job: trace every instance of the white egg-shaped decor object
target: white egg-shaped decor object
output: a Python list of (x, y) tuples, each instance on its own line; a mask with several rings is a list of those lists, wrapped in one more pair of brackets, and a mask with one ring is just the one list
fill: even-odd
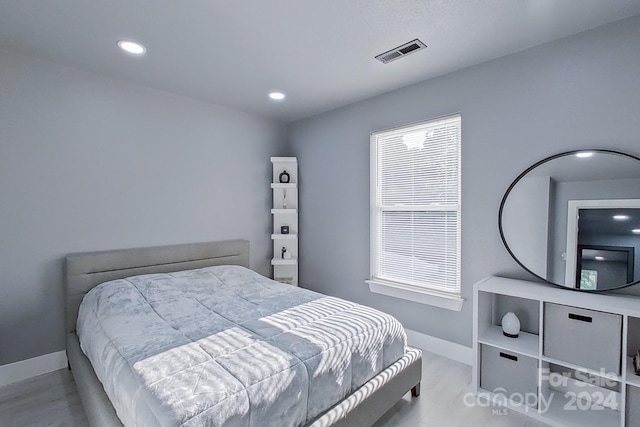
[(502, 321), (502, 326), (503, 334), (508, 337), (513, 338), (517, 338), (519, 334), (520, 330), (520, 322), (518, 317), (512, 312), (508, 312), (503, 316)]

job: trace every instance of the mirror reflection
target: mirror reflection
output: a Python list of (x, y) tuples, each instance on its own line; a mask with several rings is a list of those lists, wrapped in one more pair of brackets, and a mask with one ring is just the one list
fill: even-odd
[(540, 278), (556, 285), (591, 291), (609, 290), (640, 281), (640, 158), (608, 150), (589, 150), (563, 153), (538, 162), (521, 174), (507, 190), (500, 208), (500, 234), (509, 252), (520, 265)]

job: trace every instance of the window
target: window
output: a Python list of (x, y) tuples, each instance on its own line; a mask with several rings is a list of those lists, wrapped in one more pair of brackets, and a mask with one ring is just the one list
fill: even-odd
[(580, 289), (593, 290), (597, 289), (597, 270), (592, 270), (582, 269), (581, 272)]
[(460, 187), (461, 115), (455, 115), (395, 129), (372, 133), (371, 138), (371, 277), (368, 283), (372, 291), (460, 310), (462, 303), (460, 296)]

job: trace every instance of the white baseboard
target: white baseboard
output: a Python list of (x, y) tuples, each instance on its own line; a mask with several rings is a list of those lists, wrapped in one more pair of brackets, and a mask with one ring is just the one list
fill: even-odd
[(434, 353), (465, 364), (471, 366), (473, 363), (473, 349), (463, 345), (424, 334), (405, 328), (407, 334), (408, 344), (413, 347), (416, 347), (429, 352)]
[(63, 350), (56, 352), (47, 354), (29, 359), (24, 360), (0, 366), (0, 386), (2, 386), (31, 378), (40, 375), (55, 371), (67, 367), (67, 359), (66, 352)]

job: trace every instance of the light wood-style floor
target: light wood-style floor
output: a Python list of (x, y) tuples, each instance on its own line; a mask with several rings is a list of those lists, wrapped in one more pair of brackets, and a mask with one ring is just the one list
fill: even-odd
[[(412, 399), (409, 393), (375, 424), (375, 427), (413, 427), (482, 426), (517, 427), (528, 426), (535, 427), (544, 425), (516, 412), (498, 415), (493, 413), (491, 408), (465, 405), (464, 395), (470, 390), (471, 372), (470, 367), (430, 353), (425, 352), (423, 356), (423, 378), (421, 386), (421, 396)], [(52, 426), (84, 427), (88, 425), (71, 372), (65, 369), (0, 388), (0, 427)]]
[(80, 400), (79, 394), (70, 371), (66, 369), (56, 371), (17, 383), (11, 384), (0, 388), (0, 426), (5, 427), (47, 426), (84, 427), (89, 425)]
[(471, 393), (471, 367), (431, 353), (423, 351), (423, 369), (421, 387), (421, 393), (418, 398), (414, 398), (408, 393), (373, 426), (376, 427), (451, 427), (463, 426), (476, 427), (534, 427), (547, 425), (521, 414), (501, 407), (471, 406), (464, 402), (476, 402), (472, 395), (465, 399), (466, 395)]

